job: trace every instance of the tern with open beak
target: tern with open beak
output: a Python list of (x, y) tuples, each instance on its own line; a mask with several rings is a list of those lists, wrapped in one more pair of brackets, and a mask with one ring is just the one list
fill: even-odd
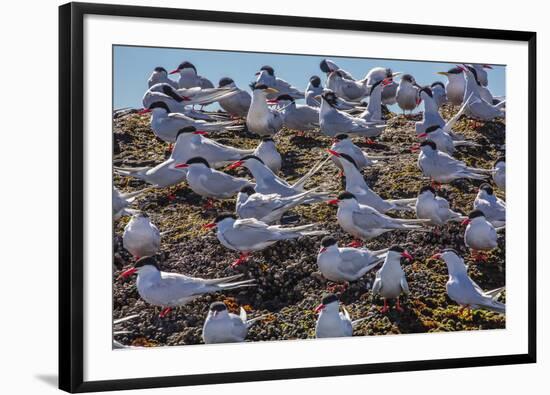
[(343, 306), (340, 313), (340, 306), (337, 296), (333, 294), (324, 294), (321, 304), (316, 307), (315, 311), (319, 314), (316, 322), (315, 333), (316, 338), (348, 337), (353, 335), (353, 328), (367, 319), (363, 318), (352, 321), (348, 312)]
[(500, 295), (504, 291), (503, 287), (488, 291), (483, 291), (469, 276), (467, 272), (468, 268), (464, 261), (454, 249), (444, 249), (441, 253), (437, 253), (430, 258), (435, 259), (442, 259), (446, 263), (448, 271), (449, 278), (446, 284), (446, 289), (448, 297), (461, 306), (460, 313), (465, 309), (483, 309), (503, 314), (505, 314), (505, 305), (497, 300)]
[(254, 279), (235, 281), (244, 275), (242, 274), (235, 275), (222, 278), (208, 279), (187, 276), (182, 274), (165, 272), (161, 271), (155, 257), (143, 257), (136, 262), (134, 266), (124, 271), (120, 274), (119, 279), (127, 278), (137, 273), (137, 279), (136, 283), (138, 292), (141, 298), (151, 305), (163, 307), (160, 317), (165, 317), (173, 308), (184, 305), (192, 301), (205, 294), (256, 286)]

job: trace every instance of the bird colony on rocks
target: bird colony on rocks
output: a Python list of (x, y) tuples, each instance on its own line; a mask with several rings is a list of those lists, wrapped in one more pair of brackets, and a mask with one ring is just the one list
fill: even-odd
[[(305, 92), (287, 82), (269, 65), (260, 67), (250, 87), (238, 87), (229, 75), (216, 84), (199, 74), (196, 66), (185, 60), (171, 72), (156, 66), (148, 80), (142, 108), (114, 110), (114, 173), (113, 202), (114, 238), (114, 348), (432, 332), (505, 328), (505, 101), (489, 91), (490, 65), (463, 64), (441, 72), (448, 80), (421, 87), (412, 75), (382, 67), (366, 70), (365, 78), (357, 79), (327, 58), (320, 62), (320, 76), (304, 73)], [(397, 104), (403, 114), (390, 113), (387, 106)], [(217, 102), (216, 111), (207, 107)]]

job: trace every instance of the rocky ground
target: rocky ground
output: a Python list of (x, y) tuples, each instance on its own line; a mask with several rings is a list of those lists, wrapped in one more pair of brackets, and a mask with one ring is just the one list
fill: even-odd
[[(282, 242), (253, 255), (247, 263), (234, 269), (229, 267), (238, 255), (219, 244), (214, 231), (204, 231), (201, 226), (212, 221), (220, 211), (234, 211), (234, 201), (217, 202), (212, 209), (204, 210), (202, 199), (182, 184), (176, 187), (151, 191), (138, 199), (134, 207), (146, 211), (161, 231), (175, 230), (163, 237), (160, 258), (162, 270), (209, 278), (226, 276), (242, 272), (245, 278), (257, 279), (257, 287), (204, 296), (160, 319), (158, 315), (160, 309), (147, 304), (138, 295), (134, 280), (116, 281), (122, 268), (131, 265), (133, 259), (122, 247), (121, 236), (128, 218), (124, 217), (114, 222), (113, 318), (118, 319), (137, 313), (139, 317), (117, 325), (115, 329), (129, 332), (114, 336), (123, 345), (145, 346), (181, 345), (201, 343), (201, 330), (210, 302), (223, 300), (234, 313), (244, 306), (250, 317), (267, 314), (266, 318), (251, 328), (246, 341), (257, 341), (313, 338), (316, 319), (314, 309), (330, 283), (323, 278), (315, 264), (321, 236)], [(411, 294), (403, 299), (404, 313), (392, 309), (388, 314), (380, 314), (381, 298), (373, 296), (370, 290), (376, 269), (367, 274), (341, 294), (340, 298), (353, 319), (367, 317), (354, 331), (356, 336), (490, 329), (505, 329), (505, 315), (475, 309), (471, 314), (461, 314), (458, 306), (445, 295), (447, 272), (445, 263), (428, 259), (439, 249), (453, 247), (469, 262), (469, 275), (485, 290), (505, 285), (505, 234), (499, 238), (499, 247), (490, 253), (486, 263), (473, 263), (463, 241), (464, 227), (457, 223), (447, 226), (439, 236), (426, 232), (389, 232), (367, 243), (370, 249), (381, 249), (397, 244), (407, 249), (415, 258), (413, 262), (403, 262)], [(375, 145), (366, 145), (359, 137), (355, 143), (371, 154), (396, 154), (395, 158), (367, 169), (364, 174), (371, 188), (385, 198), (416, 197), (419, 188), (429, 182), (416, 166), (417, 153), (411, 153), (411, 145), (416, 142), (414, 121), (420, 119), (420, 115), (410, 118), (390, 114), (387, 128)], [(155, 138), (149, 127), (149, 117), (132, 113), (114, 119), (114, 164), (118, 166), (152, 166), (164, 160), (166, 145)], [(332, 140), (314, 132), (298, 137), (292, 130), (283, 130), (274, 138), (284, 162), (280, 175), (289, 181), (296, 180), (324, 155)], [(453, 129), (483, 146), (476, 148), (462, 148), (454, 156), (475, 167), (491, 168), (494, 161), (502, 152), (505, 124), (499, 121), (476, 124), (463, 117)], [(295, 208), (299, 223), (317, 223), (338, 239), (341, 246), (353, 239), (341, 230), (336, 221), (336, 208), (325, 203)], [(467, 213), (471, 210), (479, 182), (460, 180), (442, 188), (441, 194), (450, 201), (453, 209)], [(325, 189), (337, 193), (343, 189), (338, 169), (330, 162), (310, 181), (309, 186), (323, 185)], [(255, 147), (260, 141), (244, 133), (222, 133), (214, 138), (224, 144), (249, 148)], [(114, 186), (125, 192), (142, 189), (145, 182), (114, 175)], [(442, 110), (447, 120), (458, 109), (447, 107)], [(242, 169), (234, 173), (250, 177), (246, 170)], [(504, 198), (500, 190), (496, 190), (497, 195)], [(172, 193), (176, 199), (167, 198)]]

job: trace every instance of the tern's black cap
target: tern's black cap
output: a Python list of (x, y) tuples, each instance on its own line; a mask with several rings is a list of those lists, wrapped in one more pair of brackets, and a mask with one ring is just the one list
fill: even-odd
[(247, 155), (240, 159), (243, 161), (250, 159), (252, 159), (256, 160), (265, 165), (265, 164), (262, 159), (254, 155)]
[(147, 256), (149, 257), (143, 257), (138, 260), (135, 264), (134, 267), (137, 268), (143, 267), (147, 265), (150, 265), (154, 267), (158, 270), (160, 270), (159, 266), (158, 265), (157, 260), (153, 257)]
[(201, 157), (194, 157), (187, 160), (186, 164), (190, 165), (192, 164), (196, 164), (200, 163), (206, 165), (204, 166), (210, 167), (210, 166), (207, 160)]
[(289, 101), (293, 102), (295, 101), (294, 98), (287, 94), (285, 94), (277, 97), (277, 100), (280, 101)]
[(214, 223), (218, 223), (227, 218), (230, 218), (237, 219), (236, 215), (232, 213), (228, 212), (225, 212), (220, 214), (215, 218)]
[(420, 145), (421, 147), (426, 146), (430, 146), (433, 150), (437, 150), (437, 147), (435, 143), (431, 140), (424, 140)]
[(452, 74), (459, 74), (463, 72), (464, 71), (460, 68), (458, 67), (454, 67), (450, 69), (447, 72), (447, 73)]
[(468, 217), (469, 219), (473, 219), (479, 217), (485, 217), (484, 213), (480, 210), (473, 210), (473, 211), (469, 213)]
[(389, 250), (390, 251), (401, 253), (403, 253), (405, 250), (401, 247), (397, 245), (394, 245), (390, 247)]
[(321, 241), (321, 246), (324, 247), (328, 247), (337, 244), (337, 240), (331, 236), (325, 236)]
[(255, 189), (252, 186), (248, 185), (246, 186), (245, 186), (239, 191), (242, 193), (244, 193), (248, 195), (249, 196), (256, 193)]
[(439, 86), (443, 88), (444, 90), (445, 88), (445, 84), (444, 86), (443, 82), (439, 81), (436, 81), (431, 84), (431, 88), (433, 88), (437, 86)]
[(440, 127), (439, 125), (433, 125), (429, 127), (425, 130), (426, 134), (427, 132), (428, 134), (433, 132), (441, 128)]
[(320, 62), (320, 66), (319, 64), (321, 70), (326, 73), (329, 73), (331, 70), (325, 58)]
[(218, 301), (210, 304), (210, 311), (220, 312), (223, 311), (227, 310), (227, 308), (225, 304), (222, 302)]
[(178, 70), (186, 69), (188, 68), (192, 68), (195, 72), (197, 71), (195, 66), (190, 62), (189, 61), (185, 61), (181, 63), (180, 63), (177, 69)]
[(322, 299), (322, 303), (323, 305), (327, 305), (334, 302), (337, 302), (338, 300), (337, 296), (334, 294), (324, 294)]
[(176, 140), (182, 134), (192, 133), (196, 131), (196, 128), (193, 126), (188, 126), (179, 130), (176, 136)]
[(219, 87), (223, 87), (230, 84), (234, 82), (234, 80), (228, 77), (224, 77), (219, 80)]
[(337, 100), (337, 98), (336, 94), (332, 91), (330, 90), (326, 90), (322, 95), (322, 96), (331, 106), (335, 104)]
[(167, 73), (167, 71), (164, 67), (158, 66), (154, 68), (154, 71), (157, 72), (163, 72)]
[(158, 101), (153, 103), (147, 108), (152, 109), (156, 108), (160, 108), (165, 109), (169, 114), (170, 112), (170, 110), (166, 103)]
[(335, 136), (335, 139), (340, 140), (344, 140), (349, 138), (349, 135), (345, 134), (339, 134)]
[(491, 185), (487, 183), (483, 183), (479, 188), (481, 190), (483, 190), (490, 195), (493, 195), (494, 191)]
[(274, 70), (271, 66), (267, 65), (265, 65), (261, 67), (260, 70), (265, 70), (269, 75), (274, 76)]
[(425, 86), (420, 89), (418, 93), (420, 95), (421, 92), (424, 92), (429, 96), (433, 98), (433, 93), (430, 87)]
[(429, 185), (428, 185), (421, 187), (421, 189), (419, 190), (419, 194), (421, 194), (426, 191), (430, 191), (431, 192), (435, 195), (436, 193), (435, 189), (431, 186)]
[(410, 74), (404, 74), (401, 76), (401, 80), (407, 81), (411, 83), (413, 83), (415, 81), (413, 76)]
[(315, 87), (319, 87), (321, 83), (321, 80), (319, 76), (315, 75), (310, 77), (309, 82)]
[(356, 199), (355, 195), (352, 194), (352, 193), (345, 191), (347, 192), (343, 192), (338, 195), (338, 200), (355, 199)]
[(254, 82), (253, 84), (252, 82), (250, 86), (252, 90), (263, 90), (268, 88), (268, 86), (264, 84), (258, 84)]

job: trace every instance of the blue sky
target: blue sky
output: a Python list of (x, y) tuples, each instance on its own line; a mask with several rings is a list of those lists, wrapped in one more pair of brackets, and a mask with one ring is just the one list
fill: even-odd
[[(147, 87), (147, 80), (155, 66), (161, 66), (170, 71), (183, 61), (187, 60), (194, 64), (199, 74), (210, 79), (217, 87), (220, 77), (231, 77), (241, 89), (248, 89), (248, 84), (255, 79), (255, 74), (262, 65), (269, 65), (273, 67), (276, 75), (303, 90), (307, 85), (310, 76), (315, 75), (320, 76), (324, 86), (325, 77), (319, 68), (319, 63), (326, 56), (291, 55), (184, 49), (114, 46), (114, 108), (132, 107), (137, 108), (141, 107), (141, 100)], [(328, 56), (342, 68), (348, 71), (356, 78), (363, 78), (370, 69), (377, 66), (389, 67), (396, 71), (402, 71), (413, 75), (419, 84), (426, 85), (438, 80), (445, 82), (447, 77), (436, 74), (437, 71), (446, 71), (455, 64), (435, 62), (335, 57)], [(505, 66), (494, 66), (494, 70), (489, 70), (489, 87), (494, 96), (505, 96)], [(179, 76), (173, 75), (175, 80)], [(462, 60), (467, 63), (468, 59)]]

